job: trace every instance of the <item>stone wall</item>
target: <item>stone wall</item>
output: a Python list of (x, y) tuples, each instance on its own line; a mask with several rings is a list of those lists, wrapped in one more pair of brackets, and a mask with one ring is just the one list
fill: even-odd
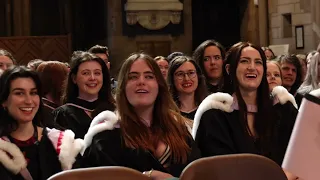
[[(319, 37), (317, 35), (314, 31), (313, 25), (319, 26), (319, 24), (314, 17), (315, 13), (320, 10), (320, 7), (312, 7), (313, 4), (320, 4), (316, 2), (320, 0), (269, 0), (268, 13), (269, 11), (269, 39), (270, 45), (286, 44), (290, 44), (289, 51), (291, 53), (306, 53), (312, 50), (316, 49), (317, 45), (320, 41)], [(295, 27), (298, 26), (304, 26), (304, 49), (296, 49), (296, 40)], [(291, 14), (291, 36), (290, 38), (290, 31), (288, 37), (288, 33), (288, 22), (288, 14)]]
[[(174, 37), (170, 35), (144, 35), (132, 37), (122, 36), (122, 9), (120, 0), (108, 0), (108, 21), (109, 25), (108, 44), (111, 54), (111, 74), (116, 75), (120, 68), (123, 62), (130, 54), (139, 50), (138, 45), (139, 42), (170, 42), (170, 47), (171, 52), (180, 51), (191, 54), (192, 48), (192, 31), (191, 0), (184, 0), (183, 4), (184, 34)], [(158, 55), (166, 56), (169, 54), (159, 54)]]

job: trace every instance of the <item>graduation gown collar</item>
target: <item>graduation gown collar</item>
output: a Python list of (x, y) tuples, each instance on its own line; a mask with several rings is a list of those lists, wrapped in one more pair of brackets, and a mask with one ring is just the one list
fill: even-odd
[[(200, 120), (203, 113), (211, 109), (216, 109), (229, 113), (233, 112), (233, 110), (235, 110), (239, 109), (238, 102), (237, 104), (236, 98), (235, 98), (230, 95), (231, 94), (218, 92), (219, 93), (214, 93), (208, 96), (201, 102), (195, 115), (192, 133), (193, 138), (195, 139), (198, 127), (200, 123)], [(279, 104), (284, 104), (288, 102), (291, 102), (297, 109), (297, 105), (295, 99), (287, 90), (287, 89), (281, 86), (277, 86), (272, 90), (271, 94), (272, 98), (273, 96), (274, 104), (281, 103)]]
[(76, 107), (90, 112), (94, 111), (96, 107), (97, 107), (100, 102), (99, 103), (99, 99), (96, 100), (91, 102), (89, 101), (84, 100), (79, 98), (74, 98), (76, 99), (73, 99), (67, 102), (66, 105), (70, 105)]

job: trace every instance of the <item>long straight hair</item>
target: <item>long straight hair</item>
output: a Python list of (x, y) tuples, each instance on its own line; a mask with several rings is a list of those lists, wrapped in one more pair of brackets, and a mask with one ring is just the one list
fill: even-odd
[(257, 90), (257, 95), (256, 99), (258, 111), (255, 115), (254, 128), (257, 133), (261, 143), (261, 148), (262, 154), (267, 155), (270, 151), (272, 147), (271, 142), (274, 135), (274, 129), (276, 122), (274, 117), (273, 106), (273, 102), (271, 98), (270, 98), (268, 81), (266, 77), (267, 71), (266, 61), (266, 57), (262, 49), (259, 47), (247, 42), (239, 42), (231, 47), (226, 56), (226, 60), (229, 65), (230, 63), (230, 78), (232, 81), (232, 86), (238, 102), (239, 106), (239, 119), (243, 126), (245, 131), (250, 132), (247, 120), (247, 105), (244, 100), (240, 92), (239, 83), (236, 73), (238, 65), (241, 55), (243, 49), (247, 47), (251, 47), (257, 50), (262, 58), (263, 64), (263, 73), (261, 82)]
[[(149, 56), (143, 53), (137, 53), (128, 57), (124, 62), (120, 71), (118, 79), (118, 84), (116, 94), (116, 102), (118, 111), (120, 118), (120, 125), (123, 138), (126, 146), (137, 149), (148, 150), (152, 152), (156, 151), (157, 144), (160, 140), (166, 143), (172, 151), (172, 157), (173, 162), (186, 162), (188, 153), (189, 153), (190, 149), (187, 143), (187, 139), (191, 137), (188, 131), (185, 123), (186, 119), (181, 116), (178, 109), (169, 92), (168, 87), (164, 79), (156, 62)], [(149, 129), (140, 119), (135, 111), (133, 106), (128, 101), (125, 90), (127, 85), (128, 77), (132, 64), (138, 60), (142, 60), (146, 62), (155, 75), (158, 85), (158, 95), (155, 101), (153, 111), (153, 120)]]
[[(40, 127), (54, 126), (52, 122), (48, 122), (43, 113), (42, 92), (42, 88), (40, 79), (37, 73), (26, 67), (22, 66), (13, 66), (6, 70), (3, 74), (0, 79), (0, 104), (2, 104), (6, 101), (7, 101), (10, 94), (11, 84), (13, 81), (19, 78), (28, 78), (32, 79), (36, 86), (40, 101), (39, 108), (33, 120), (33, 124)], [(0, 125), (0, 136), (6, 136), (15, 131), (18, 127), (18, 122), (13, 118), (11, 114), (0, 105), (0, 118), (1, 116)]]
[(115, 108), (115, 101), (112, 95), (111, 90), (111, 81), (110, 77), (109, 72), (106, 65), (102, 59), (95, 55), (91, 53), (82, 51), (75, 51), (72, 56), (70, 66), (70, 71), (66, 80), (64, 84), (64, 91), (62, 97), (62, 103), (64, 104), (68, 102), (71, 102), (78, 97), (79, 93), (79, 89), (77, 85), (72, 81), (74, 75), (75, 77), (77, 73), (80, 65), (85, 62), (92, 61), (94, 61), (101, 65), (103, 80), (103, 84), (98, 94), (98, 99), (100, 103), (93, 113), (93, 117), (98, 114), (104, 110), (112, 110), (112, 112)]
[(320, 88), (318, 77), (318, 64), (320, 61), (320, 56), (318, 52), (317, 52), (310, 58), (310, 62), (309, 67), (307, 70), (307, 72), (306, 77), (304, 81), (297, 91), (299, 93), (303, 95), (307, 93), (309, 93), (313, 90), (318, 89)]
[[(217, 47), (220, 50), (222, 59), (223, 62), (226, 54), (225, 49), (220, 43), (214, 40), (207, 40), (203, 42), (195, 49), (195, 50), (193, 54), (193, 58), (196, 63), (198, 64), (202, 71), (205, 77), (208, 84), (209, 84), (210, 80), (210, 79), (205, 69), (204, 64), (204, 53), (207, 47), (213, 46)], [(228, 76), (223, 64), (222, 69), (222, 71), (221, 78), (218, 84), (219, 89), (217, 90), (220, 91), (227, 92), (230, 90), (225, 90), (224, 87), (225, 82), (224, 77)]]

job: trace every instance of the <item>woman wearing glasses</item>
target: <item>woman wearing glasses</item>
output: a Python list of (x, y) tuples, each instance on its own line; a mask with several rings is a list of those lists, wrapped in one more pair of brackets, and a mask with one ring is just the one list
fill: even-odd
[(172, 61), (171, 61), (168, 73), (168, 83), (170, 91), (172, 96), (179, 108), (183, 116), (192, 120), (194, 119), (194, 116), (197, 110), (198, 106), (207, 95), (207, 91), (205, 83), (204, 76), (201, 71), (200, 67), (189, 57), (185, 56), (178, 56)]

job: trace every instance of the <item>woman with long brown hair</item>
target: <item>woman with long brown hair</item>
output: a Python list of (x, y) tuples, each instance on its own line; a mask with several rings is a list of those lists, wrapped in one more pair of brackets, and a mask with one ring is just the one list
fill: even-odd
[(72, 56), (70, 64), (70, 71), (65, 82), (64, 92), (62, 96), (62, 101), (63, 105), (57, 108), (53, 111), (54, 121), (59, 125), (64, 128), (70, 129), (74, 131), (77, 138), (83, 138), (88, 129), (93, 118), (102, 111), (109, 110), (113, 111), (115, 108), (114, 100), (111, 91), (110, 75), (106, 65), (102, 59), (92, 53), (80, 51), (75, 51)]
[(116, 96), (117, 108), (119, 119), (111, 112), (106, 111), (100, 114), (94, 119), (88, 132), (85, 137), (86, 146), (90, 146), (85, 150), (83, 165), (87, 167), (98, 166), (124, 166), (138, 170), (154, 178), (165, 178), (173, 176), (179, 176), (186, 165), (200, 156), (199, 151), (191, 137), (186, 124), (186, 119), (180, 115), (179, 110), (172, 99), (165, 81), (156, 62), (148, 55), (142, 53), (138, 53), (130, 56), (124, 63), (122, 67), (118, 78), (119, 82)]

